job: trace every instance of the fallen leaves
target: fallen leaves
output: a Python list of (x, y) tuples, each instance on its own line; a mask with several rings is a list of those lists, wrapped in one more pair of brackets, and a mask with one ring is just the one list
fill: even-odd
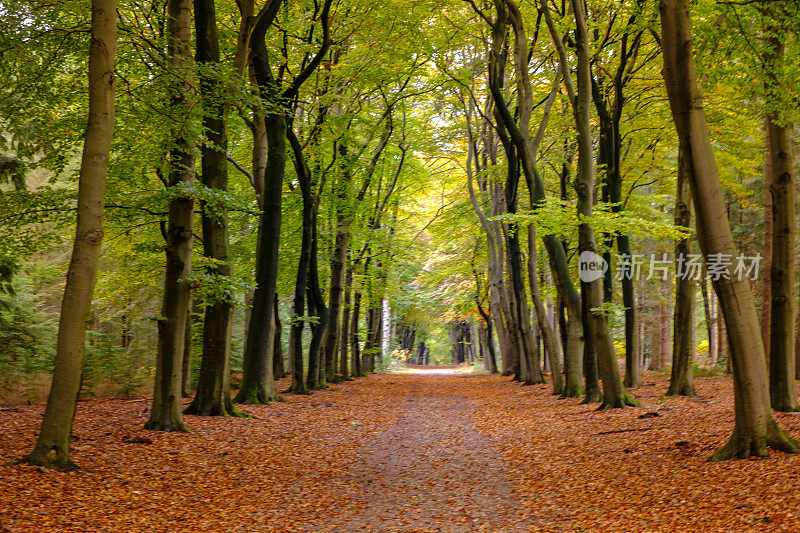
[[(732, 396), (727, 378), (697, 378), (698, 399), (661, 397), (667, 380), (647, 375), (650, 386), (632, 390), (643, 407), (598, 412), (576, 399), (559, 400), (544, 386), (523, 387), (501, 376), (406, 375), (372, 376), (337, 385), (337, 390), (298, 396), (267, 406), (244, 406), (256, 419), (187, 417), (192, 433), (145, 432), (141, 403), (103, 400), (81, 402), (76, 420), (73, 459), (82, 469), (70, 473), (9, 464), (33, 447), (42, 406), (12, 406), (0, 413), (0, 531), (417, 531), (800, 531), (800, 457), (774, 452), (768, 459), (709, 463), (704, 459), (725, 442), (732, 427)], [(800, 435), (800, 418), (777, 413), (780, 423), (794, 436)]]

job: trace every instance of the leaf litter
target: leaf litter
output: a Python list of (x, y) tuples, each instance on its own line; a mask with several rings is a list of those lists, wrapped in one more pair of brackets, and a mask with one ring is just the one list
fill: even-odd
[[(695, 378), (699, 399), (662, 397), (668, 382), (661, 376), (646, 374), (647, 386), (631, 390), (643, 406), (600, 412), (576, 399), (558, 400), (545, 385), (523, 387), (506, 377), (482, 375), (411, 375), (377, 375), (346, 382), (308, 396), (284, 396), (287, 401), (265, 406), (242, 406), (254, 419), (186, 417), (191, 433), (162, 433), (143, 430), (147, 402), (90, 399), (79, 404), (72, 447), (78, 471), (62, 472), (11, 464), (33, 446), (43, 406), (5, 406), (0, 414), (0, 532), (39, 531), (414, 531), (800, 531), (800, 456), (773, 452), (768, 459), (709, 463), (705, 459), (728, 439), (733, 423), (730, 379), (713, 377)], [(779, 423), (796, 437), (800, 435), (799, 417), (776, 413)]]

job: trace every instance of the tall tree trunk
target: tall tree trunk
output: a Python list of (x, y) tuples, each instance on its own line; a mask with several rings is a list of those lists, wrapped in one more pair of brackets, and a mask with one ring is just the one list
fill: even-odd
[[(664, 74), (669, 99), (694, 200), (700, 246), (706, 259), (713, 254), (724, 254), (728, 257), (736, 257), (736, 248), (731, 231), (702, 104), (702, 98), (698, 89), (691, 42), (691, 32), (688, 0), (661, 0), (660, 4)], [(771, 411), (765, 358), (754, 301), (748, 280), (720, 277), (711, 281), (720, 301), (729, 338), (734, 384), (735, 424), (732, 436), (726, 445), (711, 456), (712, 460), (754, 456), (767, 456), (769, 447), (790, 452), (796, 452), (797, 443), (786, 435), (777, 424)]]
[[(622, 290), (622, 300), (625, 317), (625, 371), (624, 386), (631, 388), (639, 387), (641, 383), (640, 379), (641, 363), (641, 346), (638, 331), (638, 311), (636, 307), (636, 301), (633, 276), (624, 276), (620, 283)], [(632, 257), (630, 242), (628, 235), (617, 235), (617, 242), (618, 250), (621, 257)]]
[(783, 68), (785, 45), (776, 28), (771, 26), (768, 30), (767, 76), (769, 81), (767, 101), (771, 108), (767, 117), (770, 166), (773, 174), (769, 188), (772, 206), (772, 255), (770, 269), (770, 292), (771, 304), (770, 319), (769, 380), (771, 404), (773, 409), (781, 411), (798, 411), (795, 380), (796, 302), (792, 292), (795, 287), (795, 199), (792, 158), (792, 148), (787, 126), (782, 124), (777, 109), (781, 103), (772, 95), (781, 88), (777, 75)]
[(194, 339), (193, 330), (193, 309), (195, 306), (194, 300), (190, 306), (190, 312), (187, 312), (186, 319), (185, 333), (183, 350), (182, 371), (182, 398), (191, 398), (191, 373), (193, 354), (193, 343)]
[(708, 341), (708, 349), (709, 361), (712, 366), (716, 366), (718, 358), (718, 346), (716, 322), (717, 318), (715, 308), (715, 300), (713, 295), (709, 295), (708, 285), (705, 271), (700, 283), (701, 293), (703, 299)]
[(761, 282), (762, 297), (761, 314), (761, 333), (768, 365), (770, 353), (771, 306), (771, 278), (773, 235), (772, 195), (771, 188), (773, 180), (772, 155), (771, 151), (772, 143), (770, 136), (770, 121), (768, 117), (765, 123), (765, 140), (766, 144), (765, 171), (764, 220), (764, 242), (761, 267), (763, 275)]
[[(311, 325), (312, 338), (309, 347), (309, 368), (307, 382), (308, 388), (313, 390), (327, 388), (323, 345), (324, 334), (328, 320), (328, 312), (319, 283), (318, 258), (318, 243), (316, 223), (312, 226), (309, 271), (309, 280), (307, 293), (309, 302), (309, 312), (318, 319)], [(316, 221), (318, 210), (315, 206), (313, 219)]]
[(392, 337), (391, 330), (392, 326), (391, 315), (391, 308), (388, 299), (384, 297), (381, 304), (382, 306), (382, 322), (380, 350), (380, 359), (382, 363), (388, 360), (391, 355), (390, 350), (390, 341)]
[[(153, 398), (150, 417), (144, 429), (164, 431), (188, 431), (182, 417), (182, 396), (184, 349), (190, 302), (190, 284), (193, 232), (193, 198), (189, 195), (177, 195), (170, 198), (166, 231), (166, 263), (162, 310), (158, 323), (158, 348)], [(191, 90), (190, 70), (191, 66), (191, 0), (169, 0), (167, 7), (168, 64), (180, 77), (169, 84), (170, 108), (173, 119), (171, 135), (174, 147), (169, 154), (168, 186), (177, 191), (191, 187), (194, 182), (194, 143), (191, 139), (188, 124), (180, 123), (189, 117), (189, 108), (185, 97)]]
[[(203, 353), (196, 395), (184, 413), (208, 416), (219, 416), (242, 415), (233, 406), (230, 397), (229, 369), (232, 308), (232, 295), (227, 290), (225, 294), (206, 304), (203, 334)], [(201, 149), (202, 163), (202, 181), (204, 186), (224, 194), (227, 190), (228, 179), (226, 154), (227, 150), (227, 131), (224, 90), (223, 85), (217, 74), (205, 72), (199, 77), (201, 98), (203, 102), (203, 129), (207, 138)], [(204, 201), (201, 215), (204, 255), (214, 262), (206, 269), (213, 278), (229, 280), (231, 276), (227, 207), (223, 204), (210, 206)], [(220, 59), (216, 13), (214, 0), (195, 0), (196, 62), (205, 67), (217, 65)]]
[[(478, 310), (484, 321), (484, 326), (478, 326), (481, 345), (485, 346), (484, 358), (484, 362), (486, 370), (493, 374), (498, 372), (497, 361), (492, 328), (493, 321), (491, 316), (486, 312), (478, 300), (477, 305)], [(493, 311), (490, 309), (489, 314)]]
[[(571, 89), (569, 93), (573, 104), (573, 111), (578, 137), (578, 174), (576, 179), (577, 209), (579, 216), (584, 220), (591, 217), (593, 209), (594, 170), (593, 165), (590, 120), (591, 96), (591, 80), (588, 31), (585, 18), (586, 6), (584, 0), (572, 0), (573, 14), (576, 22), (577, 74), (577, 91)], [(603, 398), (600, 409), (617, 408), (637, 404), (626, 392), (621, 379), (612, 340), (608, 328), (608, 318), (602, 306), (603, 300), (603, 281), (601, 277), (586, 282), (587, 308), (589, 312), (588, 323), (590, 327), (589, 342), (593, 342), (597, 355), (598, 367), (603, 386)], [(591, 224), (583, 221), (578, 228), (580, 254), (596, 255), (597, 245)], [(564, 56), (560, 50), (562, 69), (565, 80), (571, 75)]]
[(380, 351), (381, 307), (371, 307), (367, 310), (367, 337), (364, 346), (361, 365), (362, 374), (369, 374), (374, 372), (375, 365), (374, 364), (376, 351)]
[[(330, 263), (329, 312), (325, 343), (325, 362), (327, 382), (334, 382), (339, 380), (336, 375), (336, 354), (340, 343), (346, 344), (346, 336), (342, 340), (340, 319), (342, 300), (346, 257), (349, 246), (349, 221), (345, 205), (339, 205), (337, 209), (337, 227), (335, 239), (333, 256)], [(339, 198), (342, 203), (346, 202), (346, 193)], [(343, 186), (349, 187), (349, 182)], [(347, 378), (343, 375), (339, 379)]]
[(117, 47), (116, 0), (91, 0), (92, 15), (88, 67), (88, 121), (79, 175), (76, 233), (61, 308), (53, 379), (40, 431), (33, 450), (22, 460), (27, 463), (53, 468), (70, 467), (70, 440), (82, 375), (86, 326), (89, 315), (103, 236), (103, 210), (105, 186), (114, 127), (114, 66)]
[[(601, 394), (598, 371), (597, 356), (594, 343), (589, 340), (582, 345), (582, 363), (583, 375), (585, 383), (585, 396), (581, 403), (585, 404), (597, 402), (601, 401)], [(589, 300), (587, 294), (588, 288), (586, 283), (581, 282), (581, 298), (583, 323), (582, 327), (585, 332), (590, 332), (589, 315), (590, 311), (588, 305)]]
[(287, 125), (279, 93), (279, 85), (271, 74), (265, 41), (266, 32), (271, 22), (269, 17), (261, 17), (252, 32), (250, 60), (261, 98), (268, 109), (263, 118), (266, 132), (267, 151), (263, 177), (256, 178), (256, 182), (263, 183), (262, 211), (259, 224), (255, 277), (256, 284), (253, 296), (252, 310), (247, 328), (243, 358), (243, 375), (239, 391), (234, 399), (234, 403), (265, 404), (276, 398), (273, 373), (274, 343), (274, 306), (277, 283), (279, 241), (280, 241), (282, 194), (286, 160), (286, 143)]
[(339, 348), (340, 352), (339, 357), (339, 372), (342, 380), (350, 380), (349, 356), (350, 336), (351, 304), (352, 300), (353, 274), (352, 268), (347, 267), (345, 276), (341, 326), (339, 336)]
[[(545, 356), (549, 362), (551, 371), (553, 390), (553, 394), (561, 394), (565, 388), (559, 361), (559, 350), (556, 335), (548, 320), (548, 314), (542, 299), (539, 284), (537, 263), (538, 257), (535, 228), (531, 223), (528, 227), (528, 272), (530, 288), (535, 310), (537, 321), (545, 349)], [(538, 356), (534, 359), (538, 361)]]
[[(695, 280), (690, 277), (690, 273), (685, 270), (677, 275), (675, 294), (675, 306), (673, 324), (673, 341), (671, 378), (667, 395), (696, 396), (693, 384), (692, 364), (694, 353), (694, 336)], [(691, 222), (690, 197), (685, 177), (685, 171), (682, 160), (679, 155), (678, 179), (676, 187), (675, 226), (689, 232)], [(679, 265), (689, 258), (691, 252), (690, 243), (690, 236), (687, 235), (676, 243), (675, 254)]]
[(349, 340), (351, 347), (351, 351), (353, 375), (359, 377), (364, 374), (360, 349), (359, 328), (361, 301), (362, 295), (360, 291), (357, 291), (354, 296), (354, 301), (349, 336)]
[(274, 379), (279, 379), (284, 377), (286, 373), (282, 343), (282, 325), (279, 314), (279, 303), (278, 294), (275, 292), (273, 310), (274, 320), (274, 330), (273, 341), (274, 345), (273, 352), (273, 375)]

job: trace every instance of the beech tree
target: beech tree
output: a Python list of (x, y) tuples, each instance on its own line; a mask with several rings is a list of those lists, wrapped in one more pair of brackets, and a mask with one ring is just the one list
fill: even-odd
[[(715, 253), (733, 257), (736, 251), (726, 211), (700, 93), (697, 86), (697, 78), (692, 51), (692, 36), (688, 0), (661, 0), (659, 6), (661, 17), (661, 32), (664, 63), (664, 77), (696, 213), (696, 223), (701, 250), (706, 258)], [(719, 299), (729, 339), (734, 385), (735, 413), (735, 426), (729, 442), (711, 456), (712, 460), (767, 455), (769, 447), (788, 452), (797, 451), (797, 443), (786, 435), (776, 422), (771, 411), (765, 358), (754, 301), (748, 280), (722, 276), (711, 281)]]
[(103, 218), (104, 194), (114, 127), (114, 69), (117, 47), (117, 17), (115, 0), (92, 0), (88, 66), (89, 96), (88, 119), (79, 176), (77, 222), (75, 237), (62, 301), (53, 378), (41, 428), (33, 450), (22, 459), (26, 463), (53, 468), (64, 468), (72, 466), (70, 458), (70, 441), (83, 371), (85, 336), (103, 238)]
[[(184, 413), (208, 416), (240, 416), (240, 412), (234, 408), (230, 396), (230, 379), (231, 322), (233, 307), (231, 290), (225, 286), (232, 273), (229, 243), (228, 210), (224, 202), (203, 201), (201, 215), (204, 255), (210, 261), (205, 273), (223, 283), (221, 290), (211, 296), (205, 307), (202, 344), (203, 355), (196, 395)], [(201, 146), (201, 176), (204, 187), (216, 192), (224, 193), (228, 187), (228, 171), (226, 154), (228, 147), (226, 111), (227, 107), (222, 80), (217, 70), (220, 64), (220, 47), (215, 0), (195, 0), (194, 7), (196, 60), (200, 68), (198, 79), (203, 110), (202, 127), (207, 140)]]
[[(690, 235), (684, 237), (675, 244), (675, 254), (679, 265), (683, 265), (683, 271), (677, 270), (673, 324), (672, 363), (670, 385), (666, 395), (695, 396), (692, 367), (694, 354), (693, 337), (696, 284), (685, 266), (690, 256)], [(675, 209), (675, 226), (689, 232), (691, 220), (690, 198), (683, 160), (679, 156)]]
[(168, 185), (173, 189), (175, 196), (171, 199), (165, 234), (166, 246), (166, 267), (162, 315), (159, 319), (159, 339), (153, 400), (150, 418), (145, 425), (146, 429), (169, 431), (187, 431), (182, 418), (182, 393), (184, 370), (186, 331), (191, 325), (188, 317), (190, 306), (190, 285), (193, 233), (193, 199), (185, 189), (194, 184), (195, 175), (192, 131), (189, 123), (187, 95), (191, 89), (191, 3), (187, 0), (170, 0), (167, 7), (168, 60), (170, 66), (179, 77), (170, 83), (169, 104), (173, 122), (173, 146), (169, 153)]
[[(577, 208), (581, 222), (579, 226), (579, 247), (581, 252), (596, 254), (598, 249), (592, 226), (587, 219), (592, 215), (594, 200), (594, 172), (591, 141), (590, 116), (591, 102), (591, 74), (588, 30), (585, 19), (586, 5), (582, 0), (572, 0), (572, 10), (576, 25), (577, 89), (573, 83), (563, 44), (553, 22), (547, 2), (543, 0), (541, 4), (551, 36), (557, 48), (562, 75), (571, 103), (578, 136), (578, 174), (576, 180), (576, 189), (578, 197)], [(603, 280), (599, 278), (585, 283), (588, 315), (589, 337), (597, 353), (598, 366), (603, 384), (603, 399), (600, 408), (616, 408), (637, 404), (625, 391), (620, 375), (612, 342), (608, 329), (608, 319), (602, 307), (603, 299)]]

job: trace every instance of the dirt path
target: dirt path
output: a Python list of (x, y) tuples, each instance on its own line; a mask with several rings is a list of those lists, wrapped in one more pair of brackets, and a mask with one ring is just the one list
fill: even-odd
[(472, 427), (468, 413), (475, 406), (472, 399), (454, 393), (464, 378), (455, 377), (413, 375), (393, 378), (408, 385), (408, 393), (397, 408), (399, 416), (393, 424), (361, 450), (361, 456), (351, 472), (347, 474), (346, 481), (356, 488), (357, 496), (363, 507), (332, 528), (337, 531), (406, 531), (433, 532), (496, 531), (497, 517), (505, 517), (503, 531), (527, 531), (520, 516), (520, 506), (504, 464), (492, 447), (492, 443)]
[[(732, 397), (729, 377), (696, 378), (699, 399), (666, 398), (667, 377), (646, 373), (644, 386), (632, 391), (643, 406), (600, 413), (576, 399), (557, 400), (546, 385), (523, 387), (506, 377), (414, 373), (394, 375), (375, 375), (343, 383), (308, 396), (291, 396), (269, 406), (243, 406), (254, 418), (187, 417), (190, 434), (143, 431), (149, 401), (101, 399), (79, 402), (72, 455), (80, 471), (56, 472), (11, 463), (32, 448), (44, 406), (0, 406), (0, 532), (259, 532), (300, 533), (373, 531), (383, 533), (478, 532), (757, 531), (800, 532), (800, 456), (773, 452), (767, 460), (708, 463), (705, 459), (728, 438), (732, 425)], [(800, 437), (800, 417), (778, 413), (779, 422), (793, 437)]]

